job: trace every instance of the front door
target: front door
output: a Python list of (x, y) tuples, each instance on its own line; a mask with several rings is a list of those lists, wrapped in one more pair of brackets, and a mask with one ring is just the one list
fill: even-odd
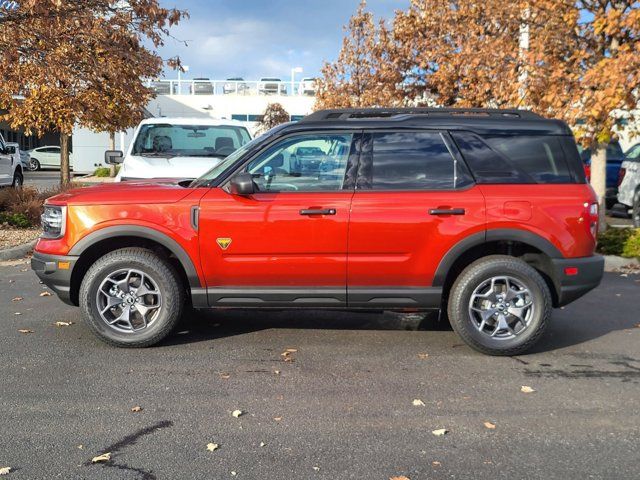
[(210, 306), (267, 306), (290, 305), (292, 301), (302, 306), (340, 306), (346, 304), (346, 267), (348, 224), (354, 185), (347, 180), (348, 166), (356, 162), (354, 133), (332, 133), (294, 134), (281, 139), (256, 156), (241, 170), (253, 174), (257, 192), (248, 196), (231, 195), (226, 187), (211, 189), (203, 198), (200, 205), (200, 256), (207, 283)]
[(5, 185), (12, 182), (12, 155), (6, 153), (5, 149), (7, 148), (1, 137), (0, 138), (0, 185)]
[(348, 287), (348, 302), (350, 307), (393, 308), (440, 307), (441, 288), (434, 284), (434, 276), (440, 262), (450, 248), (464, 238), (484, 230), (485, 218), (485, 206), (484, 197), (470, 175), (446, 132), (401, 130), (369, 132), (364, 135), (356, 189), (353, 200), (349, 234)]

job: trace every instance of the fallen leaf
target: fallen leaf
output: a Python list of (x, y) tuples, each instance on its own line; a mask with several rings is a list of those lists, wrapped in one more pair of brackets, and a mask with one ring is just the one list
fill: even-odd
[(214, 451), (218, 449), (219, 447), (220, 446), (216, 443), (208, 443), (207, 446), (207, 450), (210, 451)]
[(11, 470), (11, 467), (0, 467), (0, 475), (4, 476), (9, 474)]
[(23, 314), (20, 312), (16, 312), (13, 314), (18, 316)]
[(70, 322), (58, 321), (54, 323), (55, 326), (60, 327), (65, 327), (73, 325), (74, 322)]
[(274, 420), (278, 422), (282, 420), (282, 417), (274, 417)]
[(85, 447), (81, 444), (77, 446), (78, 449), (82, 449)]
[(425, 403), (420, 399), (414, 399), (412, 403), (414, 407), (415, 406), (425, 406)]
[(521, 388), (521, 392), (524, 393), (533, 393), (537, 390), (535, 390), (529, 386), (522, 386)]
[(16, 297), (12, 299), (12, 302), (18, 302), (23, 300), (23, 297)]
[(260, 442), (259, 446), (261, 447), (265, 447), (266, 445), (266, 443), (262, 442)]
[(436, 436), (442, 436), (448, 433), (448, 430), (446, 429), (437, 429), (432, 431), (432, 434)]
[(246, 413), (241, 410), (235, 410), (232, 412), (232, 416), (236, 418), (237, 418)]
[(317, 466), (314, 466), (312, 467), (315, 472), (316, 470), (316, 472), (320, 470), (321, 469)]
[(231, 471), (231, 475), (234, 476), (238, 475), (237, 474), (237, 472), (233, 471)]
[(230, 374), (228, 373), (220, 373), (220, 378), (224, 379), (228, 379), (230, 378)]
[(495, 429), (496, 427), (496, 425), (492, 423), (487, 421), (488, 422), (484, 422), (484, 426), (488, 429)]
[(51, 293), (47, 291), (42, 291), (44, 292), (41, 292), (39, 296), (42, 297), (48, 297), (53, 295)]
[(616, 297), (620, 297), (623, 295), (620, 294), (616, 294)]
[(441, 462), (437, 461), (433, 461), (432, 464), (434, 466), (440, 466), (441, 464)]
[(288, 362), (292, 362), (293, 360), (292, 356), (290, 355), (297, 352), (297, 349), (289, 348), (282, 353), (281, 354), (282, 358), (283, 356), (283, 361)]
[(91, 462), (94, 463), (98, 463), (105, 462), (109, 461), (111, 457), (111, 453), (109, 452), (102, 454), (93, 458), (92, 458)]
[(417, 354), (418, 358), (423, 360), (428, 358), (429, 356), (429, 354), (425, 353), (421, 353)]
[(142, 411), (143, 410), (141, 406), (135, 406), (131, 408), (131, 411), (135, 413), (138, 412)]
[(34, 333), (34, 331), (29, 329), (19, 329), (18, 331), (19, 333), (28, 334)]
[(280, 374), (280, 370), (276, 370), (275, 369), (274, 374), (279, 375)]
[(395, 477), (390, 477), (390, 480), (410, 480), (409, 477), (403, 476), (393, 476)]

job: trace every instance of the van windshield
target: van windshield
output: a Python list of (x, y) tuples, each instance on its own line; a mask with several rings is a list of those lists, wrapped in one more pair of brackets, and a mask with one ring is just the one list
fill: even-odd
[(140, 129), (133, 146), (132, 154), (139, 156), (170, 158), (179, 157), (226, 157), (251, 140), (247, 128), (236, 126), (188, 125), (175, 125), (167, 124), (144, 124)]

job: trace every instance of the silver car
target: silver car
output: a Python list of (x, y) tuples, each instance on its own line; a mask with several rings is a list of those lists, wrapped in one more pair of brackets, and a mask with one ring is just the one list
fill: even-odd
[(640, 227), (640, 142), (631, 147), (625, 154), (625, 158), (621, 166), (624, 171), (624, 175), (622, 181), (619, 186), (618, 193), (618, 202), (628, 208), (632, 216), (635, 227)]

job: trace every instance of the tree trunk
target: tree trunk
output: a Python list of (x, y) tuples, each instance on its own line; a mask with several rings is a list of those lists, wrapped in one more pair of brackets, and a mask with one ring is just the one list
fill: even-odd
[[(115, 150), (115, 134), (114, 132), (110, 132), (110, 150)], [(109, 166), (110, 170), (110, 177), (112, 178), (116, 176), (116, 165), (111, 165)]]
[(69, 149), (69, 143), (70, 135), (61, 132), (60, 137), (60, 182), (61, 186), (67, 186), (70, 182), (70, 172)]
[(598, 143), (592, 152), (591, 159), (591, 179), (590, 181), (593, 188), (598, 197), (599, 209), (600, 214), (599, 223), (599, 227), (600, 233), (606, 229), (605, 218), (604, 219), (606, 204), (605, 206), (606, 186), (606, 154), (607, 144)]

